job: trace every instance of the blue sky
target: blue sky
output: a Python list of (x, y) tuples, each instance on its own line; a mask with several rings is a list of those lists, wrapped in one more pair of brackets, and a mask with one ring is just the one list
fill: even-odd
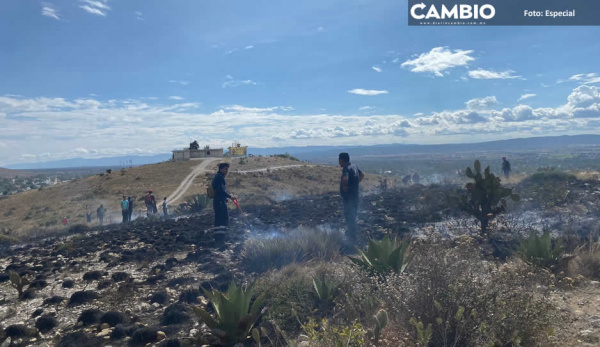
[(227, 146), (234, 140), (256, 147), (401, 143), (449, 143), (561, 134), (600, 133), (600, 68), (596, 60), (600, 53), (600, 27), (408, 27), (405, 2), (393, 1), (231, 1), (85, 0), (23, 1), (0, 1), (0, 165), (81, 157), (90, 158), (116, 155), (165, 153), (195, 140), (214, 146)]

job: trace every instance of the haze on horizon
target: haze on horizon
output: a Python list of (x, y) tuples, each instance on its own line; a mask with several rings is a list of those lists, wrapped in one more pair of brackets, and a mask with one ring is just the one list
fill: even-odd
[(524, 137), (600, 133), (600, 72), (596, 59), (600, 54), (600, 27), (407, 27), (406, 4), (385, 0), (376, 3), (360, 0), (323, 2), (314, 0), (292, 3), (230, 1), (228, 7), (217, 1), (184, 0), (173, 3), (158, 1), (56, 0), (35, 2), (3, 1), (0, 5), (0, 143), (0, 166), (29, 162), (41, 162), (79, 157), (86, 158), (166, 153), (196, 140), (202, 144), (228, 147), (234, 140), (253, 147), (275, 147), (317, 145), (430, 144), (479, 142)]

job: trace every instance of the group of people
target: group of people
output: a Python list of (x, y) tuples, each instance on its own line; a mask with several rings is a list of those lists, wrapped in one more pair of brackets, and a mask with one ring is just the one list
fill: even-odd
[[(123, 223), (131, 221), (131, 217), (133, 212), (134, 204), (134, 200), (130, 197), (126, 197), (124, 194), (123, 199), (120, 203), (122, 211), (123, 220), (122, 221)], [(146, 209), (146, 214), (150, 219), (150, 216), (158, 213), (158, 209), (155, 197), (151, 188), (147, 193), (147, 194), (144, 198)], [(168, 204), (167, 197), (163, 197), (162, 209), (165, 219), (168, 215)]]
[[(340, 193), (343, 204), (343, 212), (346, 224), (346, 239), (349, 244), (356, 244), (358, 236), (357, 225), (357, 217), (359, 198), (359, 184), (365, 177), (362, 171), (355, 165), (350, 162), (349, 154), (344, 152), (339, 154), (338, 159), (339, 164), (342, 169), (340, 180)], [(227, 204), (227, 200), (237, 201), (236, 197), (227, 191), (225, 178), (228, 173), (230, 165), (229, 163), (219, 163), (217, 172), (212, 179), (211, 186), (214, 191), (213, 206), (215, 217), (214, 224), (215, 228), (226, 228), (229, 223), (229, 217)], [(134, 205), (134, 200), (130, 197), (124, 195), (120, 203), (123, 223), (131, 221)], [(150, 189), (144, 199), (147, 216), (158, 213), (156, 200), (152, 190)], [(502, 157), (502, 171), (506, 179), (510, 177), (511, 167), (506, 157)], [(97, 217), (99, 221), (99, 225), (103, 225), (103, 221), (106, 211), (102, 204), (97, 210)], [(163, 213), (165, 217), (168, 215), (168, 206), (167, 197), (164, 197), (162, 205)], [(408, 175), (413, 182), (419, 182), (419, 177), (417, 171), (412, 176)], [(89, 223), (91, 220), (91, 213), (88, 212), (87, 218)]]

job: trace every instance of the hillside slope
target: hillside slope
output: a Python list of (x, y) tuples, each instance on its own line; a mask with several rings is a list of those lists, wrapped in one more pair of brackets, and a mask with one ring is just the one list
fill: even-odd
[[(143, 197), (148, 189), (152, 189), (158, 201), (176, 191), (179, 185), (202, 160), (194, 160), (185, 162), (167, 162), (142, 166), (86, 178), (34, 191), (30, 191), (0, 199), (0, 230), (9, 230), (12, 236), (29, 236), (45, 234), (63, 228), (59, 220), (68, 215), (69, 221), (68, 227), (75, 224), (86, 223), (86, 209), (93, 213), (93, 225), (97, 224), (95, 210), (103, 203), (108, 212), (104, 223), (119, 222), (121, 217), (119, 202), (123, 195), (132, 196), (136, 202), (134, 215), (143, 215), (144, 206)], [(241, 204), (251, 201), (255, 204), (265, 204), (286, 199), (291, 197), (327, 193), (337, 194), (340, 167), (320, 166), (277, 157), (255, 157), (243, 159), (230, 159), (231, 166), (227, 181), (229, 191), (239, 196)], [(207, 166), (207, 171), (198, 175), (178, 201), (170, 201), (172, 211), (181, 202), (196, 194), (204, 194), (219, 161), (216, 161)], [(368, 189), (378, 183), (378, 179), (368, 175), (362, 186)]]

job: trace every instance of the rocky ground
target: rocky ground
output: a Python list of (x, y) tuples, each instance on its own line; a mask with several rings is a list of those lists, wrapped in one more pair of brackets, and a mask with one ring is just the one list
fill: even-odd
[[(244, 206), (250, 225), (246, 224), (239, 211), (231, 210), (231, 228), (223, 240), (213, 232), (211, 208), (198, 214), (166, 220), (138, 220), (125, 225), (117, 224), (43, 240), (0, 250), (0, 316), (3, 346), (97, 346), (104, 345), (117, 346), (154, 344), (164, 346), (189, 346), (215, 343), (216, 338), (211, 335), (208, 328), (195, 317), (191, 309), (192, 305), (206, 305), (201, 288), (217, 288), (223, 290), (234, 280), (239, 283), (250, 278), (251, 274), (245, 274), (239, 256), (245, 239), (263, 233), (294, 230), (300, 226), (339, 229), (343, 224), (339, 195), (328, 194), (300, 199), (289, 199), (270, 205)], [(391, 231), (401, 235), (441, 221), (453, 213), (443, 207), (444, 191), (452, 188), (414, 186), (398, 191), (388, 191), (363, 197), (359, 217), (364, 236), (378, 237)], [(551, 299), (574, 324), (564, 328), (564, 334), (573, 343), (598, 343), (600, 328), (600, 286), (593, 282), (572, 290), (558, 290), (551, 293)], [(31, 281), (20, 300), (8, 277), (10, 270)]]

